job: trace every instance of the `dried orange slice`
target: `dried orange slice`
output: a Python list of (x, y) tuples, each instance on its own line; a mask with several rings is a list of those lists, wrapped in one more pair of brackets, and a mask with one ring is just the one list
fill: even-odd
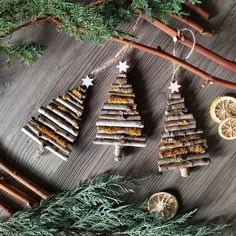
[(221, 137), (227, 140), (235, 140), (236, 138), (236, 117), (230, 117), (226, 119), (219, 125), (219, 126), (218, 130)]
[(224, 120), (229, 117), (236, 116), (236, 98), (228, 96), (223, 96), (221, 97), (217, 97), (212, 103), (210, 109), (210, 115), (213, 120), (217, 123), (221, 123)]
[(172, 218), (176, 215), (178, 208), (178, 202), (175, 196), (169, 193), (165, 192), (160, 192), (151, 196), (148, 202), (148, 209), (150, 212), (151, 213), (158, 212), (163, 219), (168, 220)]

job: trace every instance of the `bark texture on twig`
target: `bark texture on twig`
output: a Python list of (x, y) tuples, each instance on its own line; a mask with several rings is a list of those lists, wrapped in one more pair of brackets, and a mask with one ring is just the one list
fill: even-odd
[(199, 6), (195, 4), (190, 3), (188, 0), (186, 0), (184, 4), (190, 9), (192, 10), (204, 19), (207, 20), (209, 19), (210, 15), (210, 14)]
[[(159, 29), (167, 34), (172, 37), (176, 37), (180, 43), (190, 48), (194, 47), (193, 46), (193, 41), (184, 36), (179, 36), (178, 32), (169, 26), (165, 24), (159, 20), (150, 18), (147, 16), (143, 15), (141, 11), (137, 9), (136, 8), (136, 13), (143, 19), (147, 21)], [(207, 58), (220, 65), (221, 65), (235, 73), (236, 73), (236, 63), (225, 58), (213, 52), (199, 44), (196, 44), (194, 50), (198, 53)], [(222, 85), (218, 84), (220, 86), (224, 86), (222, 83)]]
[[(120, 39), (115, 37), (111, 37), (113, 41), (122, 44), (129, 45), (129, 47), (141, 50), (142, 51), (147, 52), (151, 54), (162, 58), (172, 62), (197, 75), (208, 83), (213, 84), (231, 89), (236, 90), (236, 83), (231, 82), (227, 81), (221, 79), (211, 75), (204, 71), (203, 71), (196, 67), (180, 59), (169, 54), (164, 51), (159, 47), (157, 49), (151, 47), (145, 46), (139, 43), (134, 42), (126, 39)], [(235, 71), (234, 71), (236, 74), (236, 65), (234, 62), (233, 65), (232, 70), (234, 66), (235, 67)]]

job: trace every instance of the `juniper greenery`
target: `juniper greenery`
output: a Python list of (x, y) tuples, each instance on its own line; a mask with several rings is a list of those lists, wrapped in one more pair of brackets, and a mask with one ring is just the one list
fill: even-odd
[[(33, 21), (41, 17), (51, 16), (58, 17), (62, 23), (60, 29), (62, 31), (66, 31), (71, 36), (80, 41), (101, 42), (114, 36), (124, 38), (130, 38), (131, 36), (127, 33), (121, 31), (120, 28), (121, 23), (130, 20), (135, 16), (134, 9), (139, 8), (145, 15), (166, 19), (169, 13), (180, 15), (184, 15), (189, 14), (184, 11), (183, 4), (185, 0), (132, 0), (130, 5), (128, 5), (126, 0), (106, 0), (101, 4), (94, 6), (82, 4), (74, 1), (64, 0), (8, 0), (10, 1), (0, 0), (0, 37), (4, 36), (24, 22)], [(30, 53), (32, 50), (27, 47), (22, 47), (21, 59), (27, 64), (31, 64), (31, 59), (30, 61), (26, 58), (28, 55), (24, 53), (28, 48)], [(200, 3), (200, 0), (188, 0), (193, 3)], [(20, 48), (18, 46), (18, 51), (19, 53)]]
[(0, 51), (5, 53), (6, 57), (6, 63), (7, 67), (9, 67), (13, 65), (14, 59), (18, 59), (24, 63), (26, 65), (30, 65), (37, 61), (38, 59), (43, 53), (46, 48), (45, 46), (36, 44), (37, 43), (18, 43), (14, 45), (11, 44), (7, 42), (5, 42), (1, 45), (0, 46)]
[(120, 176), (112, 176), (105, 174), (79, 184), (79, 186), (73, 190), (58, 193), (41, 202), (39, 206), (30, 210), (16, 213), (13, 217), (0, 221), (0, 235), (9, 236), (56, 236), (54, 235), (63, 236), (69, 235), (92, 236), (98, 235), (107, 236), (138, 236), (142, 235), (149, 236), (206, 236), (221, 235), (226, 226), (222, 225), (213, 227), (207, 226), (189, 225), (188, 220), (193, 216), (194, 212), (191, 212), (169, 221), (162, 221), (156, 214), (151, 214), (147, 211), (146, 202), (134, 205), (126, 202), (122, 200), (124, 195), (133, 193), (133, 188), (137, 183), (137, 179), (132, 179), (128, 180)]

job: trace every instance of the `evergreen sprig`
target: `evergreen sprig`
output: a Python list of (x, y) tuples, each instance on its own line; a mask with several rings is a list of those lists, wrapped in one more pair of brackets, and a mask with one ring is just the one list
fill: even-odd
[[(30, 20), (47, 15), (57, 17), (62, 21), (62, 25), (61, 29), (67, 31), (69, 35), (74, 37), (78, 40), (85, 40), (87, 39), (92, 42), (99, 42), (103, 40), (111, 38), (113, 36), (124, 37), (129, 35), (119, 31), (119, 27), (122, 22), (130, 20), (134, 15), (134, 9), (138, 8), (146, 15), (153, 16), (158, 14), (160, 17), (169, 13), (180, 15), (187, 14), (184, 10), (183, 7), (184, 0), (132, 0), (132, 4), (128, 5), (126, 0), (117, 0), (105, 1), (97, 6), (85, 6), (79, 3), (74, 3), (68, 0), (20, 0), (6, 1), (2, 0), (0, 3), (0, 36), (6, 34), (11, 29), (15, 28), (21, 21)], [(191, 0), (192, 3), (199, 3), (199, 0)], [(83, 31), (77, 30), (83, 28)]]
[(146, 203), (138, 205), (128, 204), (122, 200), (123, 194), (132, 193), (136, 180), (127, 180), (123, 177), (119, 176), (100, 175), (90, 180), (79, 184), (79, 186), (73, 190), (55, 194), (40, 203), (40, 205), (30, 210), (16, 213), (14, 216), (0, 222), (0, 235), (9, 236), (42, 236), (69, 235), (92, 236), (98, 235), (109, 236), (121, 235), (124, 236), (138, 236), (142, 235), (149, 236), (204, 236), (221, 235), (226, 226), (222, 225), (215, 227), (193, 225), (187, 224), (194, 212), (191, 212), (173, 220), (167, 221), (162, 221), (157, 215), (149, 213), (146, 209)]
[[(185, 0), (132, 0), (132, 4), (128, 5), (126, 0), (106, 0), (101, 4), (94, 6), (90, 5), (86, 6), (76, 2), (76, 3), (69, 0), (12, 0), (10, 1), (0, 0), (0, 37), (3, 37), (26, 21), (33, 21), (41, 17), (51, 16), (59, 18), (61, 22), (59, 30), (64, 31), (79, 41), (102, 42), (107, 39), (109, 39), (113, 36), (122, 38), (133, 39), (135, 38), (128, 33), (120, 31), (119, 28), (122, 22), (130, 21), (134, 16), (134, 9), (140, 9), (145, 15), (159, 17), (166, 19), (168, 14), (171, 13), (179, 15), (184, 15), (188, 13), (183, 10), (183, 4)], [(12, 65), (14, 54), (22, 60), (25, 64), (29, 65), (37, 59), (43, 50), (42, 46), (20, 44), (15, 46), (6, 46), (2, 47), (8, 58), (8, 65)], [(189, 1), (195, 4), (201, 2), (198, 0), (191, 0)], [(21, 45), (23, 49), (19, 49)]]
[(37, 43), (23, 43), (21, 42), (14, 45), (7, 42), (5, 42), (1, 45), (0, 46), (0, 51), (6, 54), (7, 60), (6, 58), (7, 64), (6, 62), (7, 67), (11, 67), (12, 66), (15, 59), (18, 59), (23, 63), (28, 66), (32, 64), (37, 61), (40, 56), (42, 55), (46, 48), (45, 46), (36, 44)]

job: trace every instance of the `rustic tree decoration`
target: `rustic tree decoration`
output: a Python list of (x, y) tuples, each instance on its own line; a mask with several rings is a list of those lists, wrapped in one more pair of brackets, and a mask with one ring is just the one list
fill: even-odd
[(196, 128), (196, 121), (193, 116), (193, 114), (189, 113), (186, 107), (185, 108), (184, 98), (181, 98), (181, 93), (171, 93), (167, 103), (167, 107), (165, 112), (164, 127), (164, 131), (162, 135), (161, 143), (159, 147), (159, 157), (158, 161), (159, 171), (172, 170), (180, 170), (182, 178), (189, 176), (189, 167), (208, 165), (210, 162), (209, 155), (207, 151), (208, 148), (206, 139), (202, 137), (203, 131)]
[(145, 137), (142, 136), (142, 129), (144, 126), (142, 122), (139, 114), (136, 110), (136, 105), (134, 101), (135, 94), (133, 92), (132, 85), (127, 82), (126, 73), (127, 65), (122, 66), (121, 62), (119, 68), (120, 74), (119, 75), (109, 89), (109, 96), (107, 101), (104, 105), (102, 109), (99, 117), (96, 123), (97, 129), (97, 134), (94, 143), (97, 144), (111, 145), (115, 146), (115, 161), (122, 161), (122, 146), (145, 147), (146, 145)]
[(29, 123), (21, 129), (24, 132), (39, 144), (44, 149), (48, 150), (53, 153), (59, 157), (63, 160), (67, 160), (72, 150), (72, 146), (76, 139), (79, 132), (80, 125), (82, 120), (81, 117), (83, 113), (84, 106), (83, 104), (86, 97), (87, 86), (79, 86), (79, 87), (67, 92), (53, 100), (45, 107), (42, 107), (38, 109), (39, 114), (37, 118), (33, 117)]

